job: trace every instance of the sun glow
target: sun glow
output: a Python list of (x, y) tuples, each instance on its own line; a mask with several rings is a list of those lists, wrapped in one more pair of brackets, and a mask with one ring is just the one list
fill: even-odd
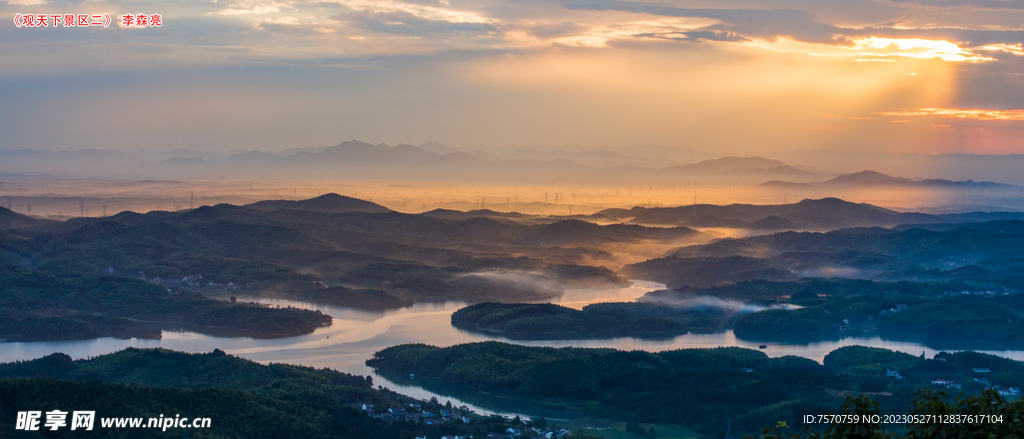
[(1002, 110), (980, 109), (935, 108), (922, 108), (917, 110), (909, 111), (878, 113), (882, 115), (894, 117), (921, 116), (938, 116), (948, 118), (962, 119), (985, 120), (1020, 121), (1024, 121), (1024, 110)]
[(957, 44), (943, 40), (909, 39), (898, 39), (871, 37), (859, 39), (854, 39), (853, 49), (874, 56), (897, 56), (919, 58), (936, 58), (947, 61), (970, 62), (989, 61), (994, 59), (975, 54), (969, 50), (961, 47)]
[(815, 43), (803, 42), (781, 36), (774, 41), (758, 40), (746, 41), (740, 44), (753, 46), (775, 51), (805, 53), (813, 56), (856, 57), (858, 62), (873, 61), (890, 61), (896, 57), (926, 59), (936, 59), (953, 62), (974, 62), (991, 61), (995, 59), (979, 55), (950, 41), (919, 39), (898, 39), (874, 37), (856, 38), (851, 40), (852, 44), (848, 45)]
[(991, 51), (1001, 51), (1023, 56), (1024, 56), (1024, 44), (1019, 43), (1015, 45), (1007, 44), (997, 44), (982, 46), (981, 49)]

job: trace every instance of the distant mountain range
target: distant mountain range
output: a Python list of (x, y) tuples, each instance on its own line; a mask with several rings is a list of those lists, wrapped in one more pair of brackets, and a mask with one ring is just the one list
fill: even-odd
[(797, 188), (826, 187), (832, 188), (841, 187), (897, 186), (904, 187), (959, 188), (986, 188), (993, 189), (1004, 188), (1008, 189), (1017, 187), (1015, 186), (985, 181), (976, 182), (972, 180), (960, 181), (954, 181), (942, 179), (921, 179), (917, 180), (883, 174), (875, 171), (866, 170), (857, 173), (840, 175), (828, 181), (813, 183), (798, 183), (774, 180), (763, 183), (759, 186), (766, 187)]
[[(755, 157), (726, 157), (688, 165), (657, 168), (638, 166), (600, 167), (582, 164), (565, 157), (608, 163), (618, 163), (631, 158), (609, 151), (569, 152), (561, 151), (547, 152), (523, 150), (503, 157), (458, 151), (452, 152), (438, 144), (428, 145), (433, 151), (411, 145), (402, 144), (395, 146), (349, 141), (332, 147), (302, 150), (283, 157), (262, 153), (253, 153), (206, 161), (207, 165), (225, 170), (266, 166), (265, 172), (280, 174), (301, 170), (314, 173), (329, 172), (333, 178), (343, 177), (371, 178), (382, 177), (423, 178), (526, 178), (547, 180), (600, 180), (608, 178), (631, 179), (642, 181), (662, 181), (690, 176), (727, 175), (810, 175), (810, 173), (778, 161)], [(194, 170), (199, 164), (190, 159), (189, 167)]]
[(861, 148), (848, 148), (813, 151), (776, 151), (768, 153), (771, 157), (790, 163), (799, 163), (813, 168), (821, 175), (838, 175), (868, 169), (889, 175), (915, 176), (927, 179), (946, 179), (954, 181), (965, 181), (969, 179), (993, 181), (1010, 184), (1024, 185), (1024, 176), (1020, 171), (1024, 165), (1024, 154), (968, 154), (964, 153), (942, 154), (918, 153), (889, 153), (865, 151)]
[[(183, 149), (129, 153), (111, 150), (89, 149), (77, 151), (0, 150), (0, 174), (34, 174), (85, 177), (180, 180), (199, 179), (365, 179), (508, 182), (537, 184), (563, 182), (587, 184), (683, 184), (692, 181), (744, 184), (762, 183), (762, 187), (801, 188), (837, 188), (871, 186), (954, 188), (1007, 188), (1011, 186), (988, 181), (902, 178), (874, 171), (865, 171), (843, 175), (827, 181), (813, 182), (820, 169), (757, 156), (744, 157), (730, 156), (713, 158), (715, 153), (686, 148), (637, 145), (591, 149), (569, 146), (555, 148), (515, 147), (479, 149), (455, 148), (434, 141), (419, 146), (374, 144), (353, 140), (330, 146), (291, 148), (276, 152), (246, 151), (199, 151)], [(927, 159), (940, 164), (926, 170), (911, 168), (919, 175), (961, 175), (966, 172), (954, 163), (972, 163), (971, 174), (1015, 182), (1020, 177), (1007, 177), (1005, 173), (1018, 168), (1024, 156), (989, 156), (960, 154), (935, 156)], [(885, 167), (886, 154), (874, 154), (879, 166)], [(849, 166), (858, 166), (865, 159), (851, 159)], [(802, 160), (796, 155), (788, 155), (794, 160)]]
[(678, 174), (708, 174), (731, 175), (813, 175), (813, 173), (805, 170), (799, 169), (777, 160), (772, 160), (755, 156), (743, 158), (743, 157), (728, 156), (723, 158), (707, 160), (695, 164), (680, 166), (676, 166), (660, 169), (660, 171)]
[(854, 203), (835, 198), (806, 199), (797, 203), (778, 205), (750, 205), (746, 204), (718, 205), (702, 204), (687, 206), (656, 208), (635, 207), (631, 209), (606, 209), (584, 218), (601, 223), (624, 223), (658, 226), (684, 226), (694, 228), (736, 228), (758, 233), (792, 230), (823, 231), (854, 227), (891, 227), (904, 224), (928, 224), (959, 223), (1015, 219), (1024, 219), (1024, 212), (977, 212), (969, 214), (948, 214), (936, 215), (917, 213), (902, 213), (868, 204)]
[[(422, 146), (373, 144), (352, 140), (328, 147), (294, 148), (275, 153), (250, 151), (224, 156), (213, 156), (180, 149), (182, 155), (153, 162), (161, 154), (149, 153), (138, 156), (107, 150), (58, 151), (0, 150), (0, 172), (53, 174), (115, 178), (208, 179), (249, 179), (258, 178), (307, 179), (378, 179), (425, 180), (607, 183), (613, 181), (637, 184), (674, 184), (692, 177), (733, 179), (771, 176), (804, 177), (814, 174), (782, 162), (758, 157), (726, 157), (683, 165), (674, 165), (682, 160), (655, 156), (638, 157), (623, 151), (601, 150), (543, 150), (530, 148), (492, 152), (459, 150), (434, 142)], [(640, 152), (669, 152), (651, 147), (637, 147)]]

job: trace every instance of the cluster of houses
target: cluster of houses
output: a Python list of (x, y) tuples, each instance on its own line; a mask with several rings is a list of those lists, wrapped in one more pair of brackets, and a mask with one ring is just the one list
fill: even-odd
[[(409, 422), (420, 423), (428, 425), (456, 422), (467, 424), (474, 422), (473, 418), (467, 416), (469, 410), (464, 407), (458, 410), (444, 407), (439, 408), (436, 413), (430, 410), (423, 410), (421, 403), (411, 403), (407, 406), (391, 406), (386, 410), (377, 411), (372, 403), (356, 401), (356, 406), (372, 418), (390, 422), (403, 420)], [(555, 429), (548, 427), (542, 428), (529, 426), (529, 422), (524, 420), (521, 428), (508, 427), (505, 431), (489, 433), (485, 438), (490, 439), (518, 439), (524, 437), (534, 437), (546, 439), (560, 439), (568, 436), (572, 433), (566, 429)], [(474, 436), (445, 435), (439, 439), (470, 439)], [(435, 438), (417, 437), (416, 439), (437, 439)]]
[[(204, 281), (202, 275), (191, 275), (185, 276), (180, 279), (176, 278), (163, 278), (158, 276), (147, 279), (145, 272), (140, 271), (136, 274), (140, 279), (147, 280), (153, 283), (168, 285), (183, 285), (203, 287), (223, 288), (229, 290), (237, 290), (241, 287), (232, 282), (226, 284), (215, 282)], [(107, 274), (115, 274), (118, 272), (112, 267), (108, 267)], [(254, 283), (250, 283), (245, 286), (252, 286)]]
[(526, 434), (532, 432), (532, 437), (536, 437), (546, 439), (558, 439), (571, 435), (570, 431), (566, 429), (539, 428), (535, 427), (529, 428), (525, 427), (521, 429), (509, 428), (503, 432), (497, 433), (490, 433), (485, 437), (488, 439), (515, 439), (523, 437)]
[(442, 424), (450, 422), (461, 422), (467, 424), (473, 422), (472, 418), (459, 413), (459, 411), (446, 408), (439, 409), (437, 413), (427, 410), (423, 410), (421, 404), (417, 403), (411, 403), (408, 407), (398, 406), (392, 406), (385, 410), (377, 411), (372, 403), (357, 403), (360, 409), (372, 418), (392, 422), (402, 420), (415, 423), (422, 423), (427, 425)]
[(998, 386), (994, 386), (993, 389), (997, 391), (1000, 396), (1012, 396), (1016, 397), (1020, 396), (1020, 387), (1015, 387), (1003, 388)]
[[(991, 290), (983, 291), (976, 291), (962, 290), (961, 292), (949, 291), (944, 292), (947, 295), (968, 295), (987, 296), (991, 296), (997, 294)], [(1000, 295), (1010, 295), (1011, 293), (1008, 289), (1004, 288), (1004, 291)]]
[[(988, 379), (983, 377), (981, 378), (976, 378), (975, 382), (983, 386), (987, 389), (992, 389), (997, 391), (1000, 396), (1011, 397), (1018, 397), (1021, 395), (1021, 391), (1019, 387), (1011, 387), (1005, 388), (993, 385)], [(948, 388), (962, 389), (962, 385), (960, 382), (943, 379), (937, 379), (932, 381), (932, 385), (937, 386)], [(984, 374), (991, 373), (990, 368), (973, 368), (972, 371), (976, 374)]]
[[(997, 391), (999, 395), (1007, 397), (1019, 397), (1021, 392), (1019, 387), (1013, 387), (1003, 388), (992, 384), (987, 378), (980, 377), (973, 380), (978, 384), (982, 386), (986, 389), (993, 389)], [(931, 381), (931, 384), (936, 387), (940, 387), (950, 389), (962, 389), (962, 382), (945, 379), (936, 379)], [(898, 379), (904, 379), (899, 370), (891, 369), (887, 369), (885, 376)], [(972, 370), (975, 374), (979, 375), (991, 373), (990, 368), (973, 368)], [(936, 360), (943, 361), (947, 359), (936, 356)]]
[[(566, 429), (539, 428), (535, 427), (529, 428), (525, 427), (520, 429), (514, 428), (509, 428), (502, 432), (493, 432), (484, 437), (487, 439), (516, 439), (524, 437), (525, 434), (529, 437), (534, 437), (546, 439), (560, 439), (568, 436), (572, 433)], [(470, 439), (474, 436), (445, 435), (439, 439)], [(431, 439), (424, 436), (419, 436), (414, 439)]]
[(949, 380), (943, 379), (937, 379), (932, 381), (932, 385), (937, 386), (941, 386), (946, 388), (950, 388), (961, 389), (962, 387), (961, 383), (956, 381)]
[(879, 313), (880, 316), (885, 316), (883, 315), (895, 313), (905, 310), (909, 306), (905, 304), (898, 304), (895, 308), (891, 308), (887, 310), (881, 310)]
[[(158, 276), (147, 278), (145, 271), (138, 271), (136, 275), (140, 279), (149, 281), (153, 283), (165, 285), (184, 285), (196, 287), (202, 287), (221, 288), (229, 290), (237, 290), (243, 286), (233, 282), (223, 283), (208, 281), (205, 282), (202, 275), (188, 275), (181, 278), (163, 278)], [(312, 283), (317, 288), (327, 288), (329, 287), (325, 281), (317, 280)], [(111, 266), (105, 271), (109, 274), (117, 274), (120, 272)], [(253, 287), (257, 283), (249, 282), (243, 287)]]

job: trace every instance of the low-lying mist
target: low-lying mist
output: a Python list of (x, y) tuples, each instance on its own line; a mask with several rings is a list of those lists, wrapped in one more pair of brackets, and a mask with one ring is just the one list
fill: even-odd
[[(172, 211), (222, 203), (243, 204), (272, 199), (303, 200), (332, 192), (373, 202), (398, 212), (419, 213), (440, 209), (464, 211), (483, 210), (504, 213), (566, 217), (593, 214), (609, 208), (660, 207), (743, 204), (776, 205), (794, 203), (806, 198), (838, 197), (851, 202), (866, 203), (897, 210), (938, 213), (1024, 209), (1024, 198), (1017, 193), (971, 190), (872, 188), (851, 189), (793, 188), (772, 188), (749, 184), (739, 185), (707, 178), (680, 178), (678, 184), (646, 184), (640, 181), (600, 184), (549, 183), (527, 180), (519, 184), (495, 184), (475, 182), (407, 181), (386, 181), (339, 179), (305, 180), (240, 180), (220, 181), (79, 179), (5, 174), (0, 176), (0, 206), (34, 217), (62, 220), (79, 216), (96, 217), (127, 211), (142, 213), (154, 210)], [(711, 232), (721, 236), (746, 236), (748, 231), (721, 227)], [(621, 220), (603, 221), (599, 218), (586, 218), (597, 223), (615, 223)]]
[(768, 305), (704, 295), (682, 295), (668, 296), (663, 294), (655, 295), (647, 294), (637, 299), (638, 302), (689, 310), (707, 310), (712, 309), (719, 310), (731, 316), (736, 316), (771, 309), (795, 309), (800, 307), (792, 304), (772, 304)]
[(559, 298), (564, 292), (562, 285), (557, 281), (535, 273), (516, 271), (505, 271), (487, 271), (463, 274), (451, 282), (452, 287), (464, 293), (459, 296), (479, 298), (475, 301), (509, 300), (514, 301)]

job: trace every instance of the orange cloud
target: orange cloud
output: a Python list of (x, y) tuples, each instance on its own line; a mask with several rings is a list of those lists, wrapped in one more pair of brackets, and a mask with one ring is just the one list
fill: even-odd
[(983, 45), (980, 49), (991, 51), (1002, 51), (1011, 53), (1016, 55), (1020, 55), (1024, 56), (1024, 44), (1019, 43), (1015, 45), (1005, 44), (996, 44), (984, 46)]
[(1002, 110), (980, 109), (935, 108), (924, 108), (911, 111), (889, 112), (877, 113), (885, 116), (896, 117), (921, 116), (935, 116), (958, 119), (989, 120), (995, 120), (1024, 121), (1024, 110)]

